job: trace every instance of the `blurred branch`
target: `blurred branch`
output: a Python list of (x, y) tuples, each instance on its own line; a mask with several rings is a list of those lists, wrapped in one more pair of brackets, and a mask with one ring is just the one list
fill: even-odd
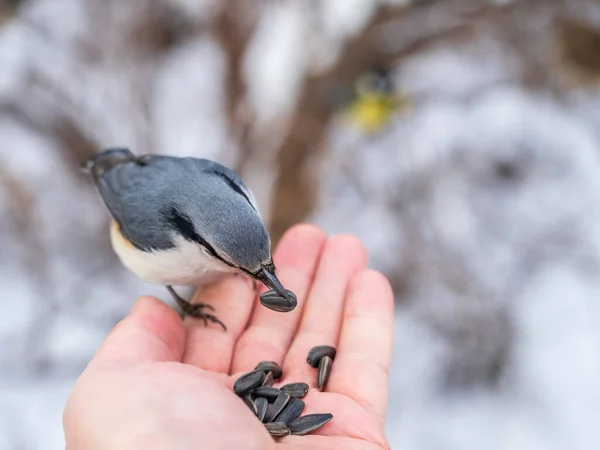
[(235, 138), (240, 148), (240, 159), (238, 165), (242, 166), (249, 153), (248, 142), (252, 119), (246, 105), (246, 87), (243, 68), (244, 56), (259, 17), (261, 1), (257, 0), (225, 0), (218, 15), (214, 21), (214, 32), (224, 51), (226, 60), (225, 89), (226, 95), (225, 106), (226, 114), (231, 133)]
[(568, 74), (574, 79), (585, 85), (596, 85), (600, 84), (600, 29), (580, 19), (569, 17), (563, 17), (558, 21), (556, 34), (557, 58), (559, 64), (563, 71)]
[[(66, 157), (68, 161), (76, 167), (83, 161), (87, 159), (97, 152), (98, 146), (73, 120), (58, 111), (53, 111), (53, 114), (45, 114), (40, 107), (44, 103), (38, 98), (36, 102), (6, 102), (0, 106), (0, 112), (17, 121), (35, 132), (46, 136), (55, 141), (58, 147), (65, 152), (61, 155)], [(26, 107), (25, 105), (31, 105), (36, 104), (36, 111)], [(55, 93), (60, 94), (57, 90)]]
[[(147, 7), (143, 8), (144, 14), (140, 16), (139, 22), (135, 28), (131, 30), (133, 34), (131, 41), (137, 45), (142, 52), (147, 51), (150, 56), (154, 57), (163, 53), (181, 44), (181, 42), (194, 35), (197, 30), (197, 25), (181, 11), (166, 1), (150, 1)], [(105, 7), (100, 1), (99, 5)]]
[(0, 0), (0, 25), (9, 20), (15, 15), (18, 9), (26, 0)]
[[(29, 237), (34, 227), (34, 215), (33, 213), (36, 203), (34, 194), (24, 181), (20, 179), (10, 171), (7, 167), (0, 165), (0, 188), (7, 194), (9, 214), (8, 218), (11, 222), (12, 230), (19, 238), (24, 243), (31, 243)], [(31, 262), (41, 260), (35, 253), (41, 249), (37, 248), (32, 248), (30, 254), (33, 257)]]
[(308, 77), (302, 88), (291, 129), (277, 156), (278, 174), (273, 191), (270, 230), (274, 245), (286, 229), (305, 218), (313, 210), (318, 191), (318, 184), (315, 176), (309, 175), (307, 168), (311, 166), (321, 151), (328, 126), (336, 108), (326, 100), (331, 89), (340, 84), (352, 84), (357, 75), (370, 66), (385, 65), (389, 62), (389, 55), (382, 54), (375, 38), (380, 26), (389, 20), (406, 14), (404, 8), (392, 7), (381, 7), (361, 33), (347, 42), (336, 64), (327, 72)]

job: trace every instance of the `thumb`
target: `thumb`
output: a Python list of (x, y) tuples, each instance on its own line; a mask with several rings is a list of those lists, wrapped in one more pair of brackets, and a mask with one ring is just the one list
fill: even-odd
[(145, 296), (138, 299), (129, 315), (116, 325), (110, 333), (92, 360), (90, 365), (103, 364), (117, 364), (128, 365), (142, 362), (157, 361), (181, 361), (185, 345), (185, 330), (178, 314), (170, 307), (154, 297)]

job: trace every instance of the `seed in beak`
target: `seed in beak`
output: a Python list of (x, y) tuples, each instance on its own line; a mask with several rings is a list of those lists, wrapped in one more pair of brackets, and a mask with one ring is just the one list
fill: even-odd
[(288, 312), (293, 310), (297, 305), (297, 299), (295, 295), (292, 291), (287, 290), (288, 298), (285, 298), (281, 296), (274, 291), (268, 291), (264, 293), (260, 296), (260, 301), (262, 305), (272, 310), (279, 312)]

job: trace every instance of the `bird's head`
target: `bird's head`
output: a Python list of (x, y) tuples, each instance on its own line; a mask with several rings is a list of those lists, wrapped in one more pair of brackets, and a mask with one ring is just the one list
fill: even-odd
[(224, 269), (242, 272), (252, 279), (260, 282), (286, 299), (290, 296), (278, 278), (272, 257), (270, 237), (250, 191), (231, 172), (209, 171), (204, 174), (205, 178), (200, 186), (202, 193), (188, 192), (178, 198), (187, 200), (171, 206), (165, 215), (174, 232), (201, 246), (209, 256), (223, 265)]

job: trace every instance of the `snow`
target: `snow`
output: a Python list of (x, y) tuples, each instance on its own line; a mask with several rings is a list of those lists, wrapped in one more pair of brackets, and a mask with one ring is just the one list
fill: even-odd
[(266, 7), (259, 21), (256, 32), (249, 44), (248, 51), (245, 58), (245, 76), (248, 81), (248, 99), (256, 113), (259, 122), (267, 122), (273, 120), (278, 116), (287, 112), (296, 103), (296, 95), (306, 69), (308, 54), (305, 43), (306, 35), (306, 20), (307, 10), (301, 2), (275, 2)]
[(220, 111), (224, 94), (223, 89), (224, 62), (216, 43), (206, 38), (197, 38), (176, 49), (163, 60), (156, 75), (152, 123), (159, 125), (153, 128), (158, 153), (166, 153), (176, 156), (187, 156), (196, 154), (201, 148), (206, 158), (217, 159), (222, 151), (222, 146), (226, 138), (226, 125)]
[(1, 448), (9, 450), (32, 449), (55, 449), (64, 448), (64, 439), (62, 429), (62, 409), (75, 381), (75, 378), (64, 378), (59, 380), (51, 379), (39, 379), (37, 382), (9, 381), (0, 383), (0, 440)]
[[(372, 264), (397, 283), (394, 360), (391, 375), (387, 433), (392, 447), (413, 450), (445, 449), (586, 450), (598, 447), (600, 410), (600, 261), (599, 92), (575, 85), (556, 96), (550, 90), (525, 88), (520, 81), (528, 69), (528, 58), (516, 52), (508, 37), (478, 29), (467, 41), (433, 45), (400, 60), (393, 76), (415, 102), (408, 114), (397, 114), (379, 136), (363, 136), (339, 116), (331, 126), (318, 206), (311, 219), (331, 233), (352, 232), (364, 239)], [(122, 268), (108, 247), (107, 217), (95, 193), (73, 173), (71, 160), (56, 157), (63, 149), (49, 135), (4, 115), (0, 117), (0, 235), (0, 449), (64, 449), (61, 422), (62, 409), (76, 378), (110, 328), (129, 310), (137, 296), (147, 293), (166, 298), (163, 288), (140, 282)], [(234, 160), (222, 110), (224, 61), (216, 43), (207, 33), (192, 37), (154, 61), (121, 44), (140, 7), (129, 7), (94, 21), (82, 2), (74, 0), (37, 0), (23, 13), (34, 23), (42, 25), (50, 39), (18, 21), (0, 28), (0, 101), (17, 102), (44, 125), (52, 124), (50, 111), (69, 118), (101, 146), (119, 144), (171, 154)], [(352, 9), (330, 0), (310, 12), (303, 2), (269, 2), (245, 60), (249, 98), (263, 124), (280, 119), (294, 102), (302, 76), (318, 59), (336, 54), (340, 41), (357, 32), (373, 10), (374, 1), (354, 0)], [(433, 28), (450, 26), (458, 20), (451, 10), (427, 6), (408, 27), (387, 36), (412, 41)], [(216, 2), (168, 1), (200, 23), (213, 11)], [(92, 65), (82, 63), (72, 51), (97, 40), (110, 43)], [(263, 210), (272, 183), (258, 170), (248, 176)], [(25, 81), (31, 72), (42, 73), (56, 92), (28, 88)], [(24, 242), (23, 233), (33, 229), (36, 240)], [(23, 199), (31, 201), (31, 208), (21, 209)], [(321, 33), (315, 41), (311, 24)]]
[[(597, 104), (589, 97), (570, 104), (553, 100), (546, 95), (522, 89), (513, 80), (521, 72), (520, 61), (502, 52), (499, 44), (481, 39), (463, 49), (437, 48), (411, 58), (398, 68), (398, 80), (420, 102), (407, 120), (398, 118), (393, 128), (373, 140), (361, 140), (340, 121), (330, 135), (335, 149), (323, 169), (329, 175), (315, 220), (333, 232), (354, 232), (364, 240), (372, 256), (372, 265), (394, 275), (409, 277), (410, 290), (399, 302), (387, 433), (393, 448), (422, 449), (592, 449), (600, 436), (595, 425), (600, 415), (598, 376), (600, 333), (596, 291), (599, 259), (596, 226), (600, 196), (597, 121)], [(516, 179), (503, 181), (492, 172), (497, 163), (511, 164), (520, 172)], [(488, 376), (498, 357), (507, 366), (490, 386)], [(447, 282), (448, 277), (459, 285), (456, 293)], [(341, 218), (350, 216), (362, 218), (348, 223)], [(351, 167), (340, 175), (337, 167)]]

